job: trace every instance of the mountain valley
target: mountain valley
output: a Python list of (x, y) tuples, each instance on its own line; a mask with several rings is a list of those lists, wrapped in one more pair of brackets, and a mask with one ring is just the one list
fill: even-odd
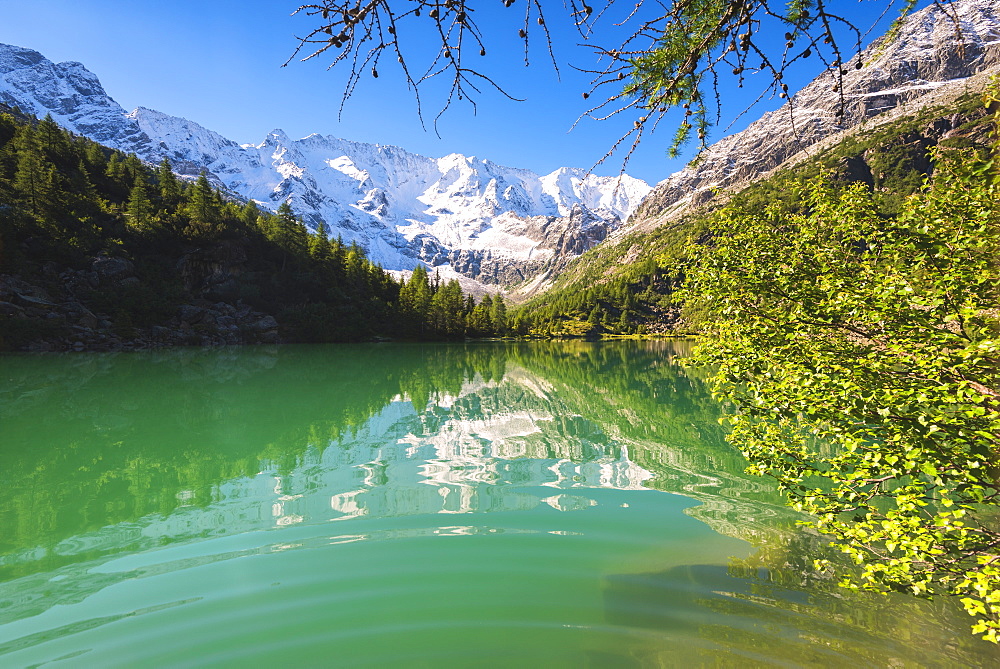
[[(835, 91), (828, 71), (792, 97), (789, 103), (709, 147), (697, 161), (653, 187), (630, 177), (600, 177), (567, 167), (544, 176), (459, 154), (430, 159), (393, 146), (360, 143), (316, 133), (296, 140), (275, 129), (257, 144), (240, 145), (191, 121), (141, 107), (127, 113), (104, 90), (97, 77), (78, 62), (54, 63), (27, 48), (0, 45), (0, 104), (33, 118), (48, 116), (65, 129), (120, 152), (133, 154), (148, 166), (167, 164), (190, 187), (201, 173), (235, 206), (248, 202), (268, 220), (286, 202), (305, 225), (298, 242), (305, 263), (305, 238), (332, 237), (344, 253), (351, 246), (376, 268), (404, 281), (416, 267), (426, 268), (438, 286), (455, 279), (463, 291), (477, 296), (501, 294), (523, 306), (512, 331), (557, 337), (690, 331), (698, 328), (697, 314), (686, 314), (672, 293), (683, 283), (684, 245), (705, 235), (705, 215), (731, 201), (762, 207), (786, 197), (795, 181), (826, 171), (842, 182), (866, 182), (880, 206), (891, 212), (903, 196), (916, 191), (934, 168), (927, 155), (933, 147), (988, 146), (987, 117), (978, 98), (1000, 66), (1000, 16), (990, 0), (963, 0), (953, 4), (953, 17), (932, 6), (907, 17), (891, 41), (876, 41), (843, 75), (843, 89)], [(288, 275), (287, 251), (268, 250), (265, 261), (247, 260), (258, 241), (195, 241), (182, 227), (170, 262), (185, 279), (164, 313), (195, 304), (215, 322), (243, 313), (241, 328), (262, 328), (267, 340), (297, 340), (316, 320), (309, 304), (344, 294), (341, 285), (301, 288), (287, 276), (280, 289), (260, 283), (275, 266)], [(104, 231), (103, 249), (76, 261), (70, 271), (90, 273), (110, 255), (129, 205), (128, 187), (118, 181), (103, 214), (120, 220)], [(8, 275), (6, 303), (48, 293), (16, 283), (25, 277)], [(10, 317), (39, 317), (41, 306), (9, 306)], [(318, 339), (359, 336), (326, 324)], [(85, 318), (114, 326), (113, 313)], [(281, 248), (284, 243), (274, 231), (263, 233)], [(171, 328), (191, 326), (175, 314)], [(139, 258), (132, 251), (120, 260), (132, 264)], [(53, 285), (49, 293), (64, 294), (65, 286)], [(187, 329), (183, 341), (201, 341)], [(287, 313), (279, 305), (301, 304)], [(368, 324), (358, 332), (375, 333)]]

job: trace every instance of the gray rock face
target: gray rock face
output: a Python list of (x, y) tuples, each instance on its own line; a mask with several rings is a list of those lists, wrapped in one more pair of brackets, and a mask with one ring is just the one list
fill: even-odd
[(432, 253), (424, 253), (430, 259), (431, 266), (449, 266), (458, 272), (486, 284), (510, 286), (530, 278), (542, 272), (558, 270), (572, 259), (601, 242), (621, 224), (617, 217), (601, 216), (582, 206), (574, 206), (567, 217), (552, 216), (510, 217), (505, 222), (506, 227), (534, 243), (534, 257), (529, 257), (516, 263), (511, 263), (509, 258), (486, 249), (470, 249), (449, 250), (439, 247)]
[[(833, 70), (824, 73), (799, 92), (781, 109), (767, 113), (739, 133), (725, 138), (708, 148), (697, 162), (658, 184), (629, 220), (627, 228), (648, 218), (671, 217), (711, 199), (716, 190), (744, 184), (776, 167), (803, 149), (885, 112), (897, 109), (934, 91), (1000, 65), (1000, 9), (994, 0), (961, 0), (947, 6), (958, 22), (934, 5), (908, 16), (893, 42), (878, 41), (862, 54), (862, 69), (855, 69), (856, 59), (845, 67), (843, 98), (834, 88), (836, 81)], [(843, 101), (843, 117), (838, 116)]]

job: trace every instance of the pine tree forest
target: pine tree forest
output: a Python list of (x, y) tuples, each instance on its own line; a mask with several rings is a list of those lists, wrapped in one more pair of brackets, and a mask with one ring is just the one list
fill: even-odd
[[(362, 247), (331, 236), (325, 223), (310, 232), (286, 201), (272, 213), (252, 202), (242, 202), (213, 187), (206, 174), (180, 177), (166, 158), (157, 167), (61, 129), (49, 116), (39, 121), (13, 110), (0, 116), (0, 274), (11, 276), (0, 289), (0, 347), (10, 350), (41, 339), (57, 349), (83, 337), (81, 331), (105, 328), (117, 342), (142, 341), (155, 327), (164, 343), (204, 344), (228, 313), (251, 313), (277, 328), (271, 340), (291, 342), (357, 341), (382, 338), (434, 340), (500, 336), (508, 333), (507, 309), (502, 297), (486, 295), (479, 301), (463, 292), (457, 281), (443, 281), (419, 265), (409, 278), (396, 278), (368, 259)], [(263, 342), (244, 321), (230, 343)], [(202, 318), (178, 342), (167, 327), (195, 319)]]

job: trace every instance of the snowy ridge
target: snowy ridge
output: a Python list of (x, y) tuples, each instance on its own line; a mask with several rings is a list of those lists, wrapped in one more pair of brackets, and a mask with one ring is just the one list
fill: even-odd
[(103, 143), (127, 143), (139, 147), (148, 141), (137, 127), (122, 120), (126, 111), (106, 94), (97, 77), (78, 62), (52, 63), (33, 50), (7, 45), (0, 45), (0, 103), (20, 107), (22, 111), (41, 118), (50, 113), (54, 120), (64, 127)]
[(543, 177), (524, 169), (504, 167), (482, 158), (453, 154), (436, 159), (417, 155), (397, 147), (356, 142), (318, 134), (292, 140), (281, 130), (273, 130), (258, 144), (238, 144), (194, 122), (142, 107), (127, 113), (103, 89), (97, 77), (78, 63), (54, 64), (30, 49), (0, 44), (0, 101), (41, 117), (49, 112), (60, 125), (155, 164), (168, 157), (178, 173), (193, 175), (206, 168), (215, 182), (240, 196), (273, 209), (287, 199), (312, 229), (325, 220), (333, 234), (361, 244), (373, 260), (392, 270), (410, 270), (419, 262), (497, 285), (523, 279), (554, 258), (575, 256), (606, 237), (630, 215), (651, 189), (645, 182), (631, 177), (597, 177), (579, 169), (561, 168)]
[(961, 86), (969, 77), (1000, 66), (1000, 7), (995, 0), (958, 0), (947, 5), (947, 13), (934, 4), (907, 17), (892, 42), (880, 39), (861, 54), (862, 69), (856, 69), (857, 57), (847, 65), (843, 80), (844, 116), (838, 117), (841, 100), (834, 88), (834, 72), (829, 69), (806, 86), (778, 110), (766, 113), (739, 133), (721, 139), (704, 151), (697, 164), (689, 166), (658, 184), (623, 233), (635, 225), (646, 227), (658, 216), (674, 217), (690, 205), (697, 206), (712, 198), (717, 191), (747, 183), (821, 140), (856, 126), (880, 114), (904, 106), (945, 86)]

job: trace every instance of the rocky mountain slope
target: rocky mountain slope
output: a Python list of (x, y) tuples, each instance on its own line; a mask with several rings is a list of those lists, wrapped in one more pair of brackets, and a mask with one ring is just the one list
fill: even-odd
[(37, 52), (16, 46), (0, 45), (0, 101), (40, 117), (49, 114), (65, 128), (155, 163), (167, 156), (180, 174), (194, 175), (206, 168), (214, 180), (241, 198), (252, 199), (273, 209), (287, 199), (312, 229), (325, 220), (334, 235), (362, 244), (371, 259), (388, 269), (407, 270), (420, 260), (447, 275), (454, 271), (487, 284), (508, 284), (523, 279), (544, 266), (562, 262), (601, 241), (624, 221), (651, 189), (645, 182), (626, 176), (618, 179), (587, 174), (584, 170), (563, 168), (542, 177), (527, 170), (499, 166), (485, 159), (454, 154), (436, 159), (413, 154), (397, 147), (362, 143), (316, 134), (293, 140), (280, 130), (271, 131), (259, 144), (240, 145), (189, 120), (140, 107), (128, 114), (104, 90), (97, 77), (78, 62), (53, 63)]
[(908, 17), (891, 43), (883, 38), (861, 53), (862, 68), (856, 69), (857, 57), (844, 67), (843, 96), (835, 88), (835, 71), (827, 70), (790, 99), (784, 107), (764, 115), (741, 132), (725, 138), (709, 147), (697, 162), (658, 184), (629, 222), (618, 233), (651, 228), (713, 198), (717, 191), (736, 188), (769, 172), (828, 138), (834, 139), (849, 129), (888, 118), (887, 112), (911, 112), (932, 101), (939, 101), (946, 90), (956, 97), (956, 89), (964, 89), (969, 78), (1000, 66), (1000, 8), (994, 0), (961, 0), (940, 8), (932, 5)]
[(515, 298), (527, 302), (524, 314), (536, 324), (558, 334), (597, 329), (616, 332), (641, 326), (644, 332), (678, 331), (688, 326), (672, 293), (682, 282), (686, 243), (705, 235), (707, 214), (733, 198), (744, 206), (761, 207), (787, 199), (789, 185), (822, 171), (831, 173), (836, 180), (865, 182), (872, 190), (872, 199), (889, 214), (906, 195), (917, 191), (934, 170), (930, 151), (935, 148), (988, 147), (992, 142), (990, 117), (980, 96), (1000, 70), (1000, 5), (986, 0), (961, 0), (947, 5), (947, 14), (935, 6), (915, 13), (904, 21), (893, 41), (882, 40), (862, 55), (863, 68), (847, 67), (842, 121), (836, 118), (841, 103), (829, 71), (794, 96), (792, 103), (750, 125), (744, 132), (726, 138), (709, 148), (699, 161), (659, 184), (630, 219), (604, 242), (567, 264), (559, 273), (544, 274), (515, 288)]

